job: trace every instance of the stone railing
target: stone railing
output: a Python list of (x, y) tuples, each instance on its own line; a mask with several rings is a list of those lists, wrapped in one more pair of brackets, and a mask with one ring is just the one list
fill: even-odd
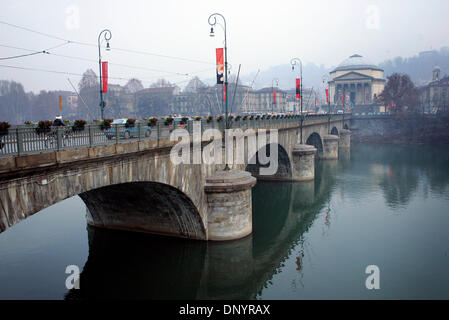
[[(169, 138), (170, 134), (174, 129), (183, 128), (192, 134), (194, 125), (197, 121), (201, 123), (201, 132), (210, 129), (218, 129), (222, 132), (225, 128), (225, 119), (214, 119), (189, 120), (184, 123), (174, 121), (170, 124), (165, 124), (163, 120), (159, 120), (153, 125), (148, 126), (146, 122), (140, 122), (131, 127), (123, 125), (113, 125), (108, 129), (102, 129), (99, 124), (87, 124), (81, 130), (71, 126), (59, 127), (51, 127), (47, 129), (40, 129), (33, 125), (12, 126), (6, 134), (0, 135), (0, 157), (7, 157), (74, 149), (87, 148), (105, 145), (126, 143), (147, 140), (157, 140)], [(233, 129), (238, 128), (243, 130), (250, 129), (265, 129), (274, 128), (279, 129), (283, 128), (298, 127), (301, 119), (301, 115), (289, 115), (287, 116), (245, 116), (229, 119), (229, 127)], [(304, 117), (304, 124), (328, 120), (330, 116), (335, 120), (341, 120), (343, 115), (331, 115), (324, 114), (320, 115), (309, 115)]]

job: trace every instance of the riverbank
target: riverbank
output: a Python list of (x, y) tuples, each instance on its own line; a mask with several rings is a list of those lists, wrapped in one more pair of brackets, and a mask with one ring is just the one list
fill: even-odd
[(367, 142), (372, 143), (397, 144), (422, 144), (449, 145), (449, 115), (441, 116), (432, 116), (414, 115), (412, 116), (400, 116), (387, 118), (383, 117), (363, 118), (353, 118), (351, 125), (351, 129), (353, 133), (351, 138), (353, 142), (359, 143), (363, 143)]

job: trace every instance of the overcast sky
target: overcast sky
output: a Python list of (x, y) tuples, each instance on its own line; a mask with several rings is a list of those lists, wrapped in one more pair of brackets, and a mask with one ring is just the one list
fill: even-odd
[[(10, 46), (39, 51), (63, 44), (59, 47), (47, 51), (51, 53), (93, 60), (88, 61), (41, 54), (9, 60), (0, 60), (0, 79), (20, 81), (27, 91), (37, 92), (42, 89), (54, 89), (71, 90), (67, 77), (77, 86), (81, 74), (90, 67), (98, 74), (98, 50), (95, 46), (100, 31), (106, 28), (112, 30), (111, 51), (103, 53), (103, 59), (112, 63), (129, 65), (133, 68), (110, 64), (109, 69), (110, 77), (127, 79), (136, 77), (142, 80), (145, 87), (157, 79), (163, 77), (182, 86), (194, 75), (204, 78), (213, 78), (215, 74), (215, 48), (223, 46), (223, 29), (217, 28), (215, 37), (210, 39), (208, 19), (210, 14), (218, 12), (225, 16), (227, 24), (228, 59), (234, 73), (241, 66), (243, 75), (277, 65), (289, 63), (291, 58), (298, 57), (305, 63), (311, 62), (328, 67), (335, 66), (352, 54), (359, 53), (375, 64), (397, 56), (409, 57), (426, 50), (435, 49), (449, 45), (449, 30), (448, 26), (449, 0), (404, 0), (366, 1), (362, 0), (266, 1), (161, 0), (95, 1), (46, 1), (0, 0), (0, 21), (58, 37), (52, 38), (0, 23), (0, 59), (33, 52), (3, 47)], [(5, 65), (74, 73), (69, 75), (4, 68)], [(73, 43), (67, 44), (58, 38), (93, 44), (89, 47)], [(151, 54), (140, 54), (121, 51), (113, 48), (141, 51)], [(125, 84), (125, 80), (113, 79), (109, 82)]]

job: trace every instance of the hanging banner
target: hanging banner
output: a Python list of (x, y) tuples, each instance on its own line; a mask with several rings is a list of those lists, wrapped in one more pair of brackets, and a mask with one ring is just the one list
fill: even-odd
[(296, 80), (296, 98), (301, 98), (300, 95), (301, 91), (300, 88), (301, 90), (301, 85), (300, 80), (298, 77)]
[(273, 104), (276, 104), (276, 96), (277, 94), (275, 89), (273, 92)]
[(62, 100), (62, 96), (60, 94), (59, 99), (59, 109), (62, 110), (63, 110)]
[(325, 89), (326, 95), (326, 103), (329, 103), (329, 93), (328, 89)]
[(217, 48), (216, 51), (216, 57), (217, 77), (217, 84), (223, 84), (224, 82), (224, 63), (223, 48)]
[(343, 106), (344, 104), (344, 96), (345, 95), (341, 94), (341, 99)]
[(107, 62), (102, 62), (102, 75), (103, 89), (103, 93), (107, 93), (108, 75), (108, 62), (106, 61)]
[(318, 107), (319, 105), (319, 103), (318, 98), (315, 98), (315, 107)]

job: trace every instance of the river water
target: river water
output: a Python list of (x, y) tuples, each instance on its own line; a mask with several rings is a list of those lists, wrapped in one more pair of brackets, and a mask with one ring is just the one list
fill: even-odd
[[(315, 181), (306, 183), (260, 182), (253, 188), (253, 234), (245, 239), (223, 243), (208, 243), (119, 231), (97, 229), (86, 226), (85, 206), (79, 197), (70, 198), (40, 212), (0, 234), (0, 299), (73, 299), (98, 298), (189, 299), (449, 299), (449, 151), (447, 147), (421, 146), (354, 145), (350, 153), (342, 152), (338, 161), (317, 161)], [(76, 265), (81, 271), (80, 290), (66, 289), (67, 265)], [(378, 281), (378, 289), (367, 289), (366, 280), (375, 276)], [(376, 274), (366, 273), (366, 268), (373, 265), (378, 268)]]

